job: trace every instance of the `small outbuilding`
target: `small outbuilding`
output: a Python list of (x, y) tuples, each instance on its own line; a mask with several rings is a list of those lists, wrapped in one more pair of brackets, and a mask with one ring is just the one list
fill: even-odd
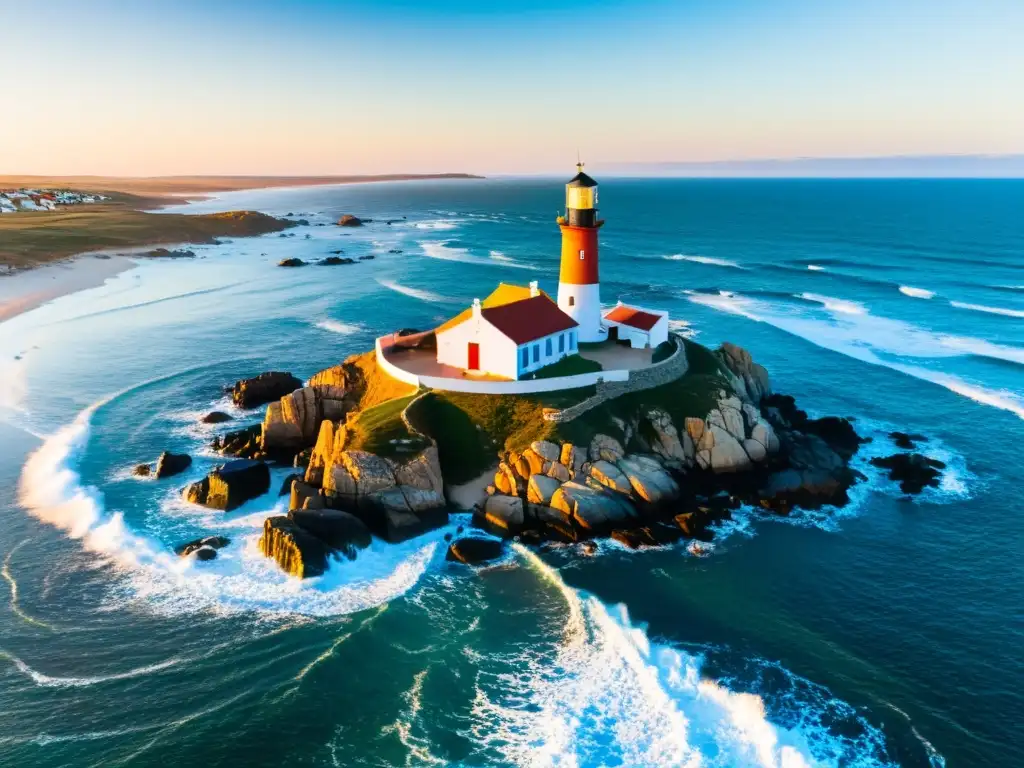
[(468, 372), (516, 380), (578, 351), (577, 322), (561, 310), (556, 303), (533, 282), (527, 287), (502, 284), (484, 300), (475, 299), (472, 306), (436, 329), (438, 363), (463, 369)]
[(664, 311), (644, 308), (625, 304), (620, 301), (615, 307), (605, 313), (603, 317), (603, 324), (607, 327), (609, 339), (628, 342), (632, 348), (654, 348), (668, 340), (668, 313)]

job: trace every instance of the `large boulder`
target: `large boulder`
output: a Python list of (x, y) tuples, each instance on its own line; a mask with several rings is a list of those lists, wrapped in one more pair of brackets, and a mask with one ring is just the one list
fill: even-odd
[(289, 517), (275, 516), (265, 519), (263, 532), (258, 543), (260, 551), (266, 556), (275, 560), (287, 574), (300, 578), (316, 577), (323, 574), (328, 566), (329, 548), (321, 539), (305, 530)]
[(549, 504), (553, 495), (560, 485), (560, 481), (545, 475), (535, 474), (531, 476), (527, 489), (527, 499), (530, 503), (544, 505)]
[(190, 467), (192, 463), (191, 457), (186, 454), (175, 454), (168, 452), (163, 452), (158, 459), (156, 466), (155, 475), (158, 479), (175, 475), (184, 471)]
[(683, 537), (683, 533), (678, 527), (659, 523), (655, 523), (651, 525), (638, 528), (612, 530), (610, 537), (631, 549), (661, 546), (673, 543)]
[(561, 450), (559, 446), (549, 441), (534, 441), (530, 447), (534, 452), (547, 462), (555, 462), (560, 460), (561, 454)]
[(253, 408), (276, 400), (302, 387), (302, 382), (291, 374), (283, 372), (266, 372), (255, 377), (238, 381), (232, 389), (232, 399), (235, 404), (243, 408)]
[(446, 556), (447, 560), (460, 562), (466, 564), (475, 564), (500, 558), (503, 553), (503, 544), (500, 540), (475, 537), (464, 537), (455, 540), (450, 545)]
[(309, 379), (309, 386), (315, 389), (324, 399), (333, 400), (343, 400), (349, 392), (348, 378), (344, 366), (339, 364), (318, 372)]
[(179, 557), (186, 557), (193, 553), (203, 548), (209, 548), (215, 551), (224, 547), (230, 544), (230, 539), (222, 536), (208, 536), (189, 541), (176, 547), (174, 551)]
[(240, 459), (228, 463), (213, 470), (206, 478), (189, 486), (185, 491), (185, 498), (190, 502), (225, 511), (229, 511), (267, 492), (270, 486), (270, 470), (264, 462)]
[[(715, 424), (709, 424), (703, 436), (711, 435), (711, 445), (707, 460), (707, 467), (717, 473), (730, 473), (748, 469), (751, 464), (750, 458), (739, 441), (726, 429)], [(698, 452), (698, 462), (701, 456)]]
[(620, 495), (611, 493), (572, 481), (564, 484), (554, 493), (550, 506), (560, 512), (576, 526), (593, 535), (602, 531), (610, 525), (636, 517), (636, 511), (629, 502)]
[(231, 421), (233, 417), (228, 414), (221, 411), (212, 411), (202, 417), (201, 422), (205, 424), (216, 424)]
[(368, 547), (371, 542), (371, 534), (365, 524), (355, 515), (341, 510), (329, 509), (293, 509), (288, 512), (288, 518), (319, 539), (332, 549), (341, 551), (349, 557), (354, 558), (358, 550)]
[(496, 494), (489, 497), (485, 502), (483, 511), (485, 521), (492, 527), (508, 534), (513, 534), (523, 527), (525, 520), (523, 498)]
[(633, 491), (637, 497), (651, 504), (662, 503), (677, 498), (680, 492), (679, 486), (669, 473), (655, 460), (642, 456), (632, 455), (622, 459), (618, 463), (618, 467), (626, 477)]
[(629, 495), (633, 489), (628, 478), (621, 469), (610, 461), (599, 459), (592, 464), (590, 470), (590, 476), (601, 485), (620, 493)]
[(339, 226), (346, 227), (358, 227), (363, 225), (363, 221), (357, 217), (351, 214), (343, 214), (337, 222)]
[(212, 448), (221, 453), (242, 458), (260, 458), (263, 454), (262, 429), (261, 424), (255, 424), (225, 434), (214, 438), (211, 444)]
[(589, 458), (591, 462), (601, 460), (615, 463), (624, 456), (625, 452), (620, 442), (611, 436), (598, 433), (592, 439), (589, 448)]
[(675, 462), (680, 465), (692, 462), (695, 454), (693, 440), (686, 431), (680, 435), (669, 414), (662, 409), (651, 409), (646, 414), (646, 421), (650, 428), (648, 432), (648, 440), (651, 450), (665, 460)]
[(284, 396), (277, 402), (270, 403), (267, 409), (262, 427), (263, 448), (302, 448), (313, 444), (316, 440), (320, 424), (323, 418), (321, 399), (314, 387), (302, 387)]

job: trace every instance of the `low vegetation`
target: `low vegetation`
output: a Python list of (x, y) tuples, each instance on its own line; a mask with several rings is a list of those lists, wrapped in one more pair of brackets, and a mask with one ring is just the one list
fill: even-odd
[(402, 413), (416, 397), (416, 393), (384, 402), (360, 412), (346, 424), (347, 436), (345, 446), (346, 450), (362, 450), (393, 459), (405, 453), (417, 452), (428, 444), (422, 436), (410, 431), (402, 418)]

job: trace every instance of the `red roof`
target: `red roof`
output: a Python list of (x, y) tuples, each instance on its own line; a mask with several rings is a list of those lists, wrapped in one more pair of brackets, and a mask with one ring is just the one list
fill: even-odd
[(660, 316), (648, 312), (624, 305), (619, 305), (613, 309), (604, 316), (606, 320), (640, 329), (646, 331), (650, 331), (659, 320)]
[(503, 334), (519, 345), (556, 333), (574, 328), (578, 325), (572, 318), (561, 310), (553, 300), (546, 295), (541, 295), (494, 307), (484, 307), (481, 311), (483, 317)]

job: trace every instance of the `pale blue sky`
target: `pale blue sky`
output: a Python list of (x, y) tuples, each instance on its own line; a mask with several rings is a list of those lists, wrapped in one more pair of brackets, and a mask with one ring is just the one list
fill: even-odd
[(52, 0), (6, 4), (0, 14), (0, 45), (5, 73), (0, 79), (0, 173), (339, 173), (464, 170), (485, 173), (533, 173), (563, 169), (579, 150), (594, 168), (613, 163), (913, 154), (1024, 153), (1024, 3), (1020, 0), (861, 0), (855, 3), (820, 0), (642, 0), (442, 2), (203, 1)]

